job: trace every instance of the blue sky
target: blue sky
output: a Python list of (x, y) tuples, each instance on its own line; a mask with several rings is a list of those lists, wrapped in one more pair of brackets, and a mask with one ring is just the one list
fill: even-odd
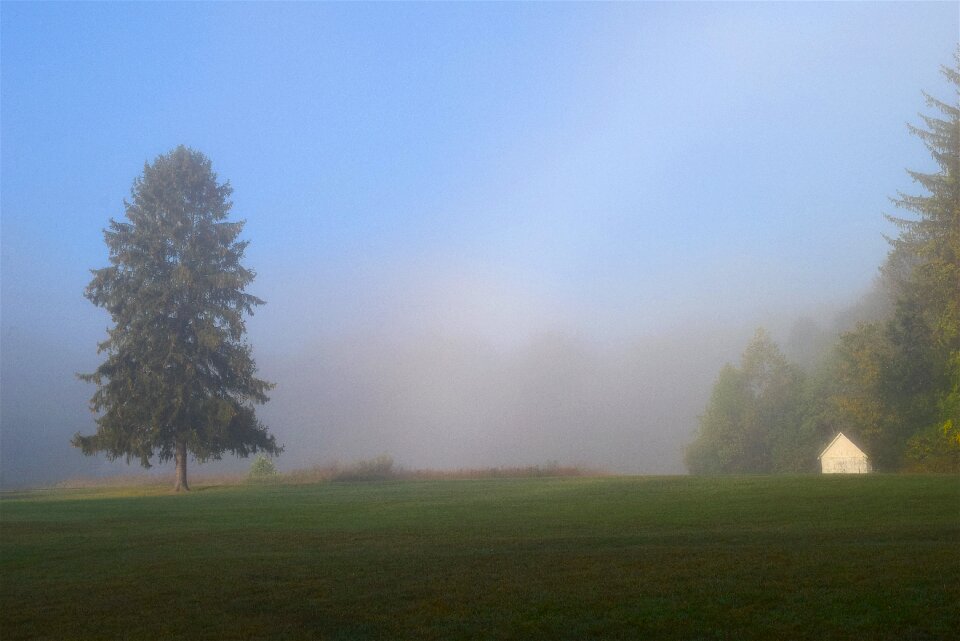
[(234, 185), (234, 216), (247, 219), (248, 264), (260, 274), (250, 290), (268, 301), (249, 326), (258, 354), (290, 354), (325, 338), (359, 332), (475, 334), (505, 346), (545, 331), (571, 332), (600, 342), (665, 332), (680, 325), (750, 324), (851, 302), (868, 288), (887, 250), (889, 195), (913, 189), (904, 168), (929, 169), (929, 155), (905, 129), (924, 109), (921, 91), (944, 94), (938, 67), (951, 61), (960, 26), (955, 2), (814, 4), (636, 3), (615, 4), (7, 3), (2, 4), (2, 248), (2, 327), (5, 387), (22, 355), (45, 350), (64, 354), (62, 371), (37, 372), (34, 381), (63, 380), (96, 362), (95, 346), (109, 319), (81, 297), (91, 269), (107, 264), (101, 231), (110, 217), (122, 217), (122, 202), (144, 163), (182, 143), (207, 153), (221, 177)]

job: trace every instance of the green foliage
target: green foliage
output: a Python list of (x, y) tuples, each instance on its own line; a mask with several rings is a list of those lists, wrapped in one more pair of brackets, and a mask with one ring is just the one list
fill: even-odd
[(674, 639), (803, 640), (842, 639), (950, 639), (960, 627), (960, 573), (956, 544), (960, 484), (945, 476), (874, 475), (866, 477), (585, 478), (316, 484), (292, 486), (253, 484), (206, 488), (178, 501), (144, 488), (42, 492), (23, 499), (0, 498), (0, 627), (3, 639), (155, 639), (201, 641), (209, 639)]
[(96, 435), (75, 437), (72, 443), (88, 455), (103, 451), (110, 458), (136, 459), (147, 468), (151, 459), (185, 461), (187, 450), (199, 461), (219, 458), (227, 451), (242, 457), (258, 451), (276, 453), (281, 450), (256, 416), (253, 405), (266, 402), (272, 384), (258, 378), (249, 345), (245, 341), (245, 316), (264, 301), (244, 292), (255, 274), (241, 264), (247, 243), (238, 239), (244, 223), (229, 220), (231, 186), (219, 183), (206, 156), (182, 146), (144, 166), (143, 175), (134, 181), (130, 202), (124, 202), (126, 222), (111, 219), (104, 233), (111, 265), (94, 271), (85, 297), (110, 313), (114, 325), (98, 348), (107, 358), (93, 373), (80, 376), (98, 386), (89, 405), (98, 414)]
[(799, 368), (789, 363), (764, 330), (759, 329), (744, 353), (739, 368), (728, 365), (721, 370), (695, 440), (688, 449), (686, 459), (687, 469), (696, 474), (742, 473), (782, 471), (789, 472), (802, 471), (809, 466), (805, 456), (805, 443), (796, 435), (802, 422), (804, 375)]
[(906, 452), (906, 461), (912, 468), (928, 468), (932, 457), (939, 461), (935, 467), (951, 465), (954, 471), (960, 471), (960, 464), (947, 462), (960, 460), (960, 442), (947, 436), (958, 423), (960, 376), (960, 106), (960, 52), (958, 48), (954, 68), (945, 67), (941, 70), (953, 86), (953, 98), (947, 103), (926, 95), (928, 106), (940, 112), (938, 116), (922, 116), (924, 127), (910, 127), (911, 131), (923, 141), (939, 169), (936, 173), (908, 172), (926, 193), (922, 195), (899, 195), (894, 201), (898, 207), (913, 214), (913, 218), (889, 218), (901, 228), (901, 235), (894, 240), (887, 270), (897, 272), (890, 280), (896, 307), (886, 331), (894, 350), (889, 366), (890, 394), (910, 432), (914, 435)]
[(254, 460), (250, 468), (249, 479), (255, 481), (260, 481), (269, 480), (277, 478), (278, 474), (277, 470), (272, 460), (260, 453)]
[(908, 462), (907, 470), (917, 472), (955, 472), (960, 471), (960, 448), (958, 444), (960, 433), (951, 421), (942, 426), (933, 426), (911, 438), (907, 445), (906, 457)]
[(700, 420), (700, 428), (695, 439), (687, 449), (685, 461), (688, 468), (693, 474), (717, 474), (729, 471), (743, 458), (745, 430), (741, 429), (741, 423), (747, 410), (748, 402), (740, 371), (728, 363), (720, 372), (705, 413)]
[(818, 395), (811, 399), (815, 405), (808, 407), (808, 412), (815, 413), (826, 426), (820, 433), (826, 443), (836, 432), (842, 431), (862, 445), (870, 457), (873, 467), (878, 471), (899, 469), (902, 464), (903, 449), (905, 445), (904, 422), (892, 398), (898, 391), (891, 389), (890, 364), (895, 350), (882, 323), (861, 323), (853, 330), (842, 335), (826, 361), (821, 366), (821, 376), (825, 384)]

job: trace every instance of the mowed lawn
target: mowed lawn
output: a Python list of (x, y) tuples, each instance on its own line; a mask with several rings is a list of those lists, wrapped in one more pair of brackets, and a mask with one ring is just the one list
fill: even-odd
[(43, 491), (5, 495), (0, 504), (0, 639), (19, 639), (801, 639), (960, 639), (960, 479), (955, 477), (870, 475), (861, 477), (595, 478), (394, 482), (202, 487), (187, 495), (171, 495), (165, 488)]

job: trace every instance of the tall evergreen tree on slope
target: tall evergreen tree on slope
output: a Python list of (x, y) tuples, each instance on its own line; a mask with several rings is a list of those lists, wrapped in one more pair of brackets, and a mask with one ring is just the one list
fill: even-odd
[(901, 411), (919, 433), (909, 442), (906, 457), (912, 466), (922, 468), (960, 471), (960, 52), (958, 48), (953, 68), (944, 66), (942, 72), (952, 85), (952, 97), (948, 103), (926, 95), (927, 105), (940, 113), (936, 116), (921, 116), (925, 127), (910, 127), (911, 132), (924, 142), (939, 170), (934, 173), (908, 172), (926, 193), (922, 195), (899, 194), (894, 201), (898, 207), (914, 214), (913, 218), (888, 217), (901, 229), (900, 237), (892, 240), (893, 248), (886, 268), (897, 275), (892, 278), (896, 306), (888, 327), (889, 339), (896, 349), (890, 372), (896, 387), (902, 391), (898, 396)]

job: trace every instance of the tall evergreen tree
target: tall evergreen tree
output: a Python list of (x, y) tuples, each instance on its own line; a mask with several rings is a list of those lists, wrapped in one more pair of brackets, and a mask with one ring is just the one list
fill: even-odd
[(250, 346), (245, 342), (245, 317), (264, 301), (243, 291), (256, 275), (241, 264), (248, 241), (237, 240), (245, 223), (229, 221), (231, 186), (218, 183), (209, 159), (198, 152), (182, 146), (146, 165), (142, 175), (134, 181), (131, 201), (124, 203), (127, 222), (110, 221), (104, 232), (111, 265), (95, 271), (85, 294), (90, 301), (110, 312), (114, 325), (98, 349), (108, 357), (93, 373), (80, 376), (98, 387), (89, 404), (98, 415), (95, 435), (76, 435), (72, 443), (88, 455), (103, 451), (110, 458), (136, 459), (147, 468), (152, 458), (176, 461), (176, 490), (187, 490), (187, 453), (199, 461), (218, 459), (227, 451), (242, 457), (258, 451), (277, 454), (281, 449), (256, 416), (253, 405), (265, 403), (272, 384), (258, 378)]
[(907, 454), (923, 467), (932, 467), (918, 459), (939, 451), (940, 465), (960, 470), (960, 52), (958, 48), (954, 68), (943, 66), (942, 72), (952, 85), (952, 101), (947, 103), (926, 94), (927, 105), (940, 112), (938, 116), (921, 116), (926, 128), (910, 126), (910, 130), (922, 140), (939, 168), (935, 173), (908, 172), (925, 191), (924, 195), (899, 195), (894, 201), (898, 207), (915, 215), (911, 218), (889, 217), (902, 231), (892, 242), (893, 248), (885, 269), (891, 275), (896, 305), (886, 333), (896, 350), (889, 372), (896, 390), (901, 412), (919, 434)]

